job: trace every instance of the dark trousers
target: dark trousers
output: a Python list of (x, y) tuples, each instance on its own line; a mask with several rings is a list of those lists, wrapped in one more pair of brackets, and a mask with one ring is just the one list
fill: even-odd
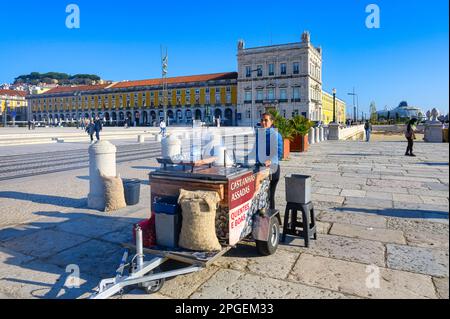
[(270, 198), (269, 196), (270, 204), (270, 209), (275, 209), (275, 196), (276, 190), (280, 177), (280, 166), (278, 165), (275, 173), (271, 174), (270, 191)]
[(93, 136), (95, 135), (91, 134), (90, 133), (90, 137), (91, 141), (94, 141), (94, 137)]
[(100, 131), (96, 131), (96, 138), (98, 142), (100, 139)]
[(412, 154), (413, 152), (413, 148), (414, 142), (413, 138), (408, 138), (407, 141), (408, 139), (408, 144), (406, 152), (406, 154)]

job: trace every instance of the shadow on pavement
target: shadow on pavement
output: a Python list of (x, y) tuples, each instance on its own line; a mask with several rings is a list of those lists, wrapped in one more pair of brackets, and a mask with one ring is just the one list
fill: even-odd
[[(21, 297), (47, 299), (73, 299), (90, 295), (101, 280), (115, 275), (115, 271), (118, 266), (124, 250), (120, 243), (132, 242), (132, 225), (140, 222), (141, 218), (120, 217), (112, 215), (92, 215), (82, 211), (69, 213), (43, 211), (34, 213), (43, 217), (34, 222), (23, 225), (0, 229), (0, 258), (2, 265), (0, 272), (0, 286), (8, 291), (14, 291)], [(65, 283), (78, 276), (72, 275), (74, 264), (79, 270), (80, 286), (73, 288), (67, 288)]]
[(160, 168), (160, 167), (144, 166), (132, 166), (131, 168), (135, 169), (144, 170), (156, 170)]
[(2, 191), (4, 192), (0, 192), (0, 198), (5, 198), (26, 201), (42, 204), (47, 204), (70, 208), (81, 208), (86, 207), (87, 203), (87, 199), (77, 199), (65, 197), (38, 194), (34, 194), (18, 192), (6, 191), (7, 192)]
[(392, 208), (380, 209), (368, 209), (360, 208), (342, 207), (338, 207), (333, 210), (344, 212), (348, 212), (363, 213), (374, 214), (388, 217), (409, 218), (435, 219), (449, 219), (449, 213), (443, 211), (423, 210), (401, 209)]
[(415, 163), (418, 165), (436, 166), (449, 166), (449, 165), (448, 161), (447, 163), (441, 162), (443, 163), (437, 162), (422, 162), (420, 163)]

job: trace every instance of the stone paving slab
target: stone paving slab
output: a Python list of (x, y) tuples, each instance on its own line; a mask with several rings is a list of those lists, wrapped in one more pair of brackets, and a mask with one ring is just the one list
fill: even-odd
[(352, 298), (341, 293), (335, 292), (328, 290), (270, 278), (265, 278), (262, 280), (257, 276), (234, 270), (221, 269), (195, 293), (190, 297), (194, 299), (254, 299), (258, 300), (283, 299), (345, 299)]
[(449, 299), (449, 278), (433, 278), (433, 281), (435, 285), (437, 292), (438, 296), (442, 299)]
[(80, 269), (80, 273), (99, 278), (107, 278), (115, 276), (115, 271), (119, 265), (125, 249), (116, 244), (108, 243), (96, 240), (92, 240), (54, 255), (49, 258), (45, 259), (46, 262), (57, 265), (63, 268), (73, 264), (78, 266)]
[(415, 299), (424, 298), (437, 298), (433, 283), (431, 277), (423, 275), (404, 272), (383, 268), (379, 268), (379, 288), (371, 288), (376, 286), (367, 286), (367, 282), (374, 283), (368, 276), (374, 273), (372, 269), (364, 265), (356, 263), (321, 257), (313, 256), (308, 253), (301, 255), (290, 276), (290, 280), (309, 285), (358, 296), (365, 298), (386, 299), (411, 298)]
[(334, 223), (330, 231), (330, 235), (344, 236), (349, 237), (371, 240), (388, 243), (406, 244), (406, 241), (402, 231), (398, 231), (380, 228), (366, 227), (346, 224), (342, 224)]
[(403, 194), (408, 194), (409, 189), (405, 187), (390, 187), (389, 185), (381, 186), (373, 186), (366, 185), (362, 186), (362, 189), (367, 191), (367, 194), (381, 192), (392, 194), (396, 193)]
[(286, 279), (289, 273), (300, 254), (301, 253), (283, 250), (279, 250), (276, 254), (266, 257), (262, 257), (257, 253), (256, 248), (252, 245), (241, 245), (237, 247), (239, 248), (233, 249), (224, 256), (214, 263), (221, 268), (226, 269), (232, 269), (252, 273), (262, 277), (271, 277), (277, 279)]
[(347, 197), (358, 197), (362, 198), (366, 197), (366, 191), (362, 190), (344, 189), (341, 192), (340, 196)]
[(386, 200), (382, 200), (370, 198), (364, 197), (366, 198), (354, 197), (346, 197), (345, 201), (343, 205), (344, 207), (363, 208), (392, 208), (393, 206), (393, 201)]
[(385, 267), (385, 248), (383, 244), (379, 242), (368, 240), (321, 234), (318, 238), (318, 240), (311, 240), (309, 248), (304, 247), (304, 239), (287, 236), (286, 243), (280, 243), (280, 249), (284, 249), (292, 251), (299, 251), (310, 254), (325, 257), (333, 258), (337, 259), (377, 265), (381, 267)]
[(382, 228), (386, 228), (386, 221), (385, 217), (368, 214), (354, 212), (340, 211), (324, 211), (318, 215), (317, 219), (324, 222), (350, 224), (364, 226), (369, 227)]
[(57, 298), (68, 299), (75, 299), (87, 291), (92, 291), (98, 282), (98, 279), (83, 275), (80, 279), (80, 288), (69, 288), (65, 287), (66, 280), (69, 273), (65, 269), (46, 263), (33, 261), (24, 265), (17, 266), (8, 264), (4, 265), (0, 268), (0, 292), (4, 293), (18, 299), (31, 299), (38, 298), (53, 299)]
[[(96, 238), (124, 227), (130, 224), (124, 222), (119, 219), (112, 217), (105, 217), (87, 216), (76, 220), (63, 223), (55, 228), (55, 230), (68, 233)], [(135, 223), (139, 222), (139, 220), (135, 219), (132, 221)]]
[(449, 205), (449, 201), (448, 197), (446, 198), (442, 197), (426, 196), (420, 196), (421, 200), (426, 204), (437, 205)]
[(400, 245), (388, 244), (387, 247), (387, 264), (389, 268), (407, 271), (441, 277), (449, 277), (449, 254), (448, 250), (416, 247)]
[(77, 235), (51, 230), (43, 230), (29, 234), (21, 236), (1, 244), (3, 246), (11, 250), (35, 257), (42, 258), (48, 257), (67, 249), (78, 245), (89, 240), (88, 237)]
[(201, 271), (186, 275), (168, 279), (159, 293), (165, 297), (176, 299), (187, 299), (195, 293), (199, 287), (210, 279), (220, 268), (215, 266), (211, 266)]

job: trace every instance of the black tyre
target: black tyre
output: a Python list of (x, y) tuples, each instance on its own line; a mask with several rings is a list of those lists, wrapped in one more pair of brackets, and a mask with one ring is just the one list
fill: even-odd
[(280, 239), (280, 225), (277, 219), (276, 218), (272, 218), (269, 227), (270, 232), (268, 241), (260, 241), (256, 240), (256, 247), (259, 253), (263, 256), (269, 256), (275, 254), (276, 251), (278, 247)]
[(153, 294), (159, 292), (162, 288), (165, 282), (165, 279), (160, 279), (158, 280), (157, 280), (147, 283), (144, 284), (144, 288), (147, 294)]

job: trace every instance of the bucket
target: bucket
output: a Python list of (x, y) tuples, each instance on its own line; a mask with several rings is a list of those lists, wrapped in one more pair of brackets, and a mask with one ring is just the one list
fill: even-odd
[(140, 200), (140, 190), (141, 184), (140, 180), (136, 179), (131, 179), (127, 180), (123, 180), (123, 184), (124, 188), (125, 198), (127, 205), (128, 206), (133, 206), (138, 204)]
[(312, 201), (311, 194), (311, 176), (304, 175), (300, 175), (292, 174), (285, 177), (286, 196), (286, 200), (288, 203), (307, 204)]

